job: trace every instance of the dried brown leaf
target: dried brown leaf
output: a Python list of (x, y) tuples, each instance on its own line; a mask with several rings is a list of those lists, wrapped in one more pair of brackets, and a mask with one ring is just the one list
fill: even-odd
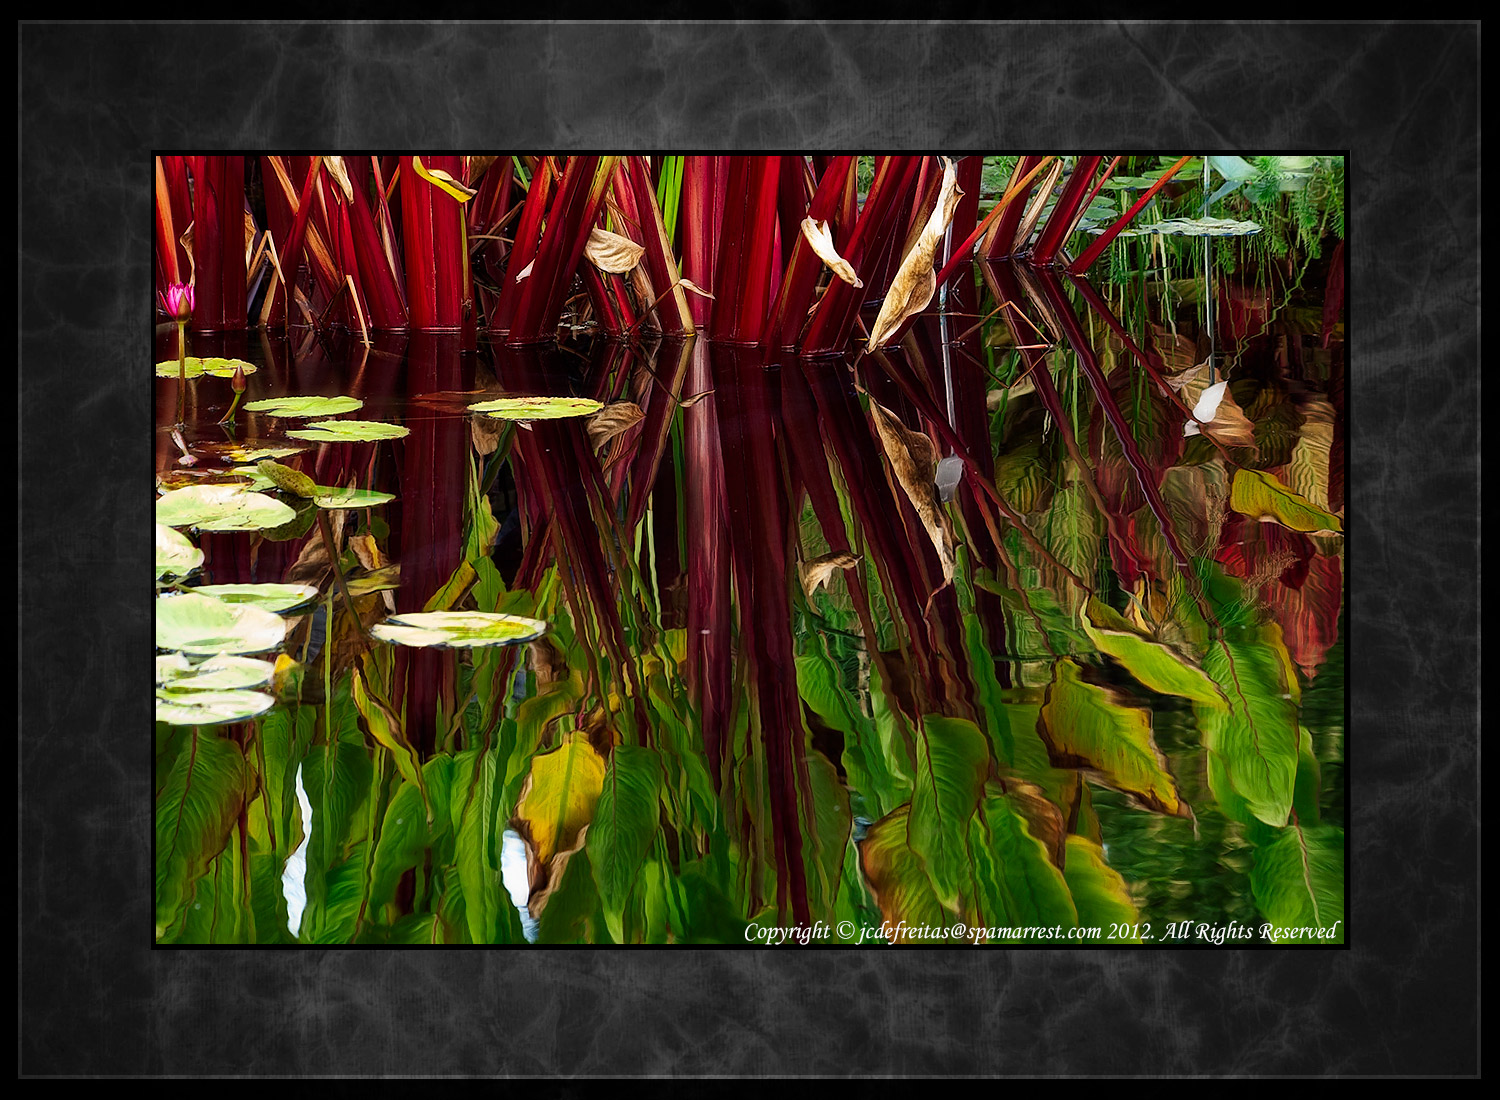
[(347, 172), (342, 156), (336, 156), (330, 155), (323, 158), (324, 167), (342, 192), (346, 201), (353, 201), (353, 186)]
[(804, 219), (801, 225), (803, 235), (817, 256), (843, 281), (856, 288), (861, 288), (865, 285), (857, 276), (849, 262), (839, 255), (832, 239), (830, 228), (827, 222), (816, 222), (810, 217)]
[(952, 581), (955, 563), (953, 534), (948, 517), (940, 506), (934, 481), (937, 465), (937, 452), (932, 442), (925, 434), (909, 431), (898, 419), (872, 400), (871, 413), (884, 450), (898, 480), (932, 541), (942, 568), (945, 586)]
[(826, 584), (834, 571), (851, 567), (859, 561), (859, 556), (846, 552), (836, 552), (818, 557), (800, 565), (799, 571), (805, 595), (809, 597), (820, 587)]
[(636, 267), (644, 253), (644, 246), (636, 243), (628, 238), (596, 227), (592, 229), (584, 250), (586, 258), (602, 271), (614, 274), (625, 274)]
[(937, 202), (932, 213), (917, 239), (902, 261), (870, 333), (868, 347), (872, 349), (883, 347), (906, 320), (925, 309), (936, 290), (934, 264), (937, 249), (952, 218), (962, 191), (958, 188), (955, 163), (945, 159), (944, 175)]
[(596, 452), (601, 450), (612, 440), (642, 420), (645, 414), (639, 405), (624, 400), (607, 405), (585, 421), (591, 445)]

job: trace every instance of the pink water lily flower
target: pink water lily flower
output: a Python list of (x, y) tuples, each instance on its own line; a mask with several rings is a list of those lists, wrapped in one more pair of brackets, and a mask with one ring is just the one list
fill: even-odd
[(169, 286), (164, 295), (159, 294), (159, 300), (168, 314), (177, 320), (186, 320), (192, 313), (194, 306), (194, 289), (191, 284), (174, 284)]

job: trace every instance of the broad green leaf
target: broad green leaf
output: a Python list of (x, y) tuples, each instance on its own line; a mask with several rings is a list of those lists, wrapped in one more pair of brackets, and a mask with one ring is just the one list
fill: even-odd
[(181, 577), (186, 576), (202, 566), (205, 554), (186, 537), (167, 525), (157, 522), (155, 526), (155, 559), (156, 577), (174, 576)]
[[(424, 853), (451, 832), (449, 813), (454, 760), (447, 756), (435, 756), (423, 765), (420, 784), (405, 779), (391, 799), (383, 817), (370, 874), (369, 911), (375, 912), (393, 900), (400, 875), (422, 862)], [(442, 861), (436, 858), (433, 865), (440, 866)], [(433, 813), (426, 809), (430, 799)]]
[(593, 415), (603, 408), (603, 403), (593, 399), (566, 397), (514, 397), (481, 402), (467, 406), (470, 412), (481, 413), (497, 419), (512, 420), (527, 420), (560, 418)]
[(914, 783), (909, 824), (909, 840), (912, 850), (923, 858), (938, 899), (949, 908), (957, 909), (959, 895), (966, 890), (970, 874), (967, 846), (968, 823), (977, 808), (990, 761), (985, 737), (971, 721), (928, 714), (923, 718), (922, 733), (916, 739), (917, 775)]
[(311, 499), (316, 495), (318, 487), (311, 477), (301, 471), (268, 458), (257, 463), (257, 472), (278, 489), (304, 499)]
[(1324, 945), (1344, 942), (1344, 831), (1330, 824), (1307, 827), (1292, 824), (1273, 841), (1258, 848), (1250, 878), (1256, 904), (1273, 929), (1273, 938), (1280, 944), (1310, 943)]
[(468, 749), (455, 756), (450, 797), (450, 816), (453, 823), (455, 861), (464, 904), (464, 913), (471, 940), (478, 945), (521, 941), (510, 900), (501, 885), (499, 860), (503, 833), (497, 777), (497, 755), (492, 751)]
[(587, 837), (588, 855), (607, 927), (616, 943), (624, 942), (623, 914), (643, 862), (659, 829), (659, 788), (662, 770), (656, 753), (649, 748), (621, 745), (613, 749)]
[(844, 741), (843, 761), (852, 785), (864, 793), (873, 816), (878, 816), (908, 796), (900, 790), (898, 782), (889, 774), (873, 721), (863, 711), (857, 698), (840, 683), (838, 666), (823, 651), (818, 639), (813, 639), (809, 652), (796, 657), (798, 688), (804, 702), (826, 725), (842, 734)]
[(1175, 815), (1184, 812), (1167, 761), (1153, 739), (1149, 711), (1124, 704), (1113, 691), (1084, 682), (1078, 665), (1066, 657), (1057, 662), (1054, 680), (1047, 693), (1038, 729), (1047, 743), (1052, 763), (1058, 767), (1091, 769), (1108, 784), (1158, 812)]
[(177, 690), (158, 688), (156, 692), (155, 721), (172, 725), (185, 726), (194, 725), (209, 726), (227, 724), (245, 721), (269, 709), (277, 702), (271, 695), (245, 690), (206, 691), (202, 690)]
[(161, 597), (156, 600), (155, 639), (157, 648), (194, 654), (249, 653), (268, 651), (280, 647), (285, 636), (286, 624), (279, 616), (249, 605), (228, 603), (207, 596), (186, 593)]
[(1081, 625), (1095, 645), (1122, 665), (1145, 686), (1158, 693), (1179, 696), (1210, 705), (1223, 705), (1225, 700), (1211, 679), (1201, 670), (1185, 662), (1173, 650), (1141, 633), (1115, 610), (1093, 597), (1086, 602), (1081, 615)]
[(473, 612), (422, 612), (391, 617), (371, 628), (372, 635), (380, 640), (408, 646), (444, 646), (457, 648), (517, 644), (534, 640), (547, 632), (548, 624), (539, 620), (495, 613)]
[[(968, 825), (974, 862), (976, 890), (981, 910), (971, 923), (984, 928), (1011, 928), (1012, 935), (996, 935), (995, 942), (1038, 942), (1037, 930), (1076, 927), (1077, 915), (1062, 874), (1050, 858), (1043, 842), (1031, 834), (1025, 819), (1012, 798), (995, 792), (984, 800), (981, 810)], [(1057, 938), (1049, 933), (1047, 941)]]
[(840, 884), (846, 848), (851, 837), (853, 821), (850, 806), (850, 793), (840, 780), (835, 766), (819, 752), (808, 752), (805, 757), (814, 820), (803, 825), (804, 866), (807, 874), (809, 900), (815, 916), (831, 914)]
[(387, 423), (352, 420), (328, 420), (311, 423), (300, 429), (289, 430), (287, 434), (292, 437), (318, 442), (362, 442), (402, 438), (410, 434), (409, 429), (402, 426)]
[(1313, 504), (1293, 491), (1272, 474), (1264, 471), (1241, 469), (1234, 473), (1229, 504), (1232, 510), (1257, 520), (1277, 522), (1290, 529), (1304, 532), (1342, 532), (1342, 522), (1339, 517)]
[[(398, 771), (406, 781), (423, 793), (424, 802), (426, 798), (423, 775), (416, 751), (407, 740), (402, 720), (389, 705), (369, 691), (359, 671), (353, 669), (351, 685), (353, 699), (373, 738), (391, 754)], [(429, 803), (424, 817), (430, 822), (434, 816), (434, 807)]]
[(950, 918), (939, 901), (921, 859), (908, 845), (910, 806), (901, 806), (871, 826), (858, 844), (862, 870), (884, 918), (890, 925), (923, 926), (934, 927), (946, 925)]
[(271, 613), (285, 612), (317, 599), (320, 593), (316, 586), (304, 584), (261, 583), (257, 584), (238, 584), (204, 585), (194, 587), (192, 591), (198, 594), (215, 598), (228, 603), (253, 605)]
[(196, 882), (191, 900), (180, 911), (175, 921), (159, 939), (161, 943), (204, 944), (250, 944), (256, 942), (254, 913), (237, 833), (233, 828), (228, 841)]
[(333, 416), (357, 410), (363, 406), (363, 400), (347, 396), (300, 396), (262, 399), (244, 404), (244, 410), (252, 412), (262, 412), (270, 416), (280, 418), (299, 418), (321, 416)]
[(607, 942), (608, 932), (597, 919), (600, 904), (587, 852), (581, 846), (575, 850), (563, 852), (551, 869), (552, 879), (537, 916), (537, 943), (542, 944), (589, 943)]
[(155, 801), (155, 908), (156, 934), (159, 939), (194, 896), (197, 881), (224, 848), (245, 801), (248, 774), (243, 754), (235, 743), (208, 732), (193, 730), (189, 742), (177, 757)]
[(537, 861), (545, 867), (558, 852), (576, 847), (579, 832), (594, 819), (596, 805), (603, 789), (606, 765), (584, 736), (575, 734), (567, 737), (559, 748), (533, 757), (530, 773), (517, 806), (516, 820)]
[[(1210, 784), (1225, 813), (1234, 818), (1235, 800), (1241, 800), (1250, 815), (1276, 828), (1285, 825), (1290, 812), (1298, 763), (1298, 732), (1296, 707), (1285, 679), (1289, 665), (1278, 627), (1268, 623), (1247, 641), (1219, 641), (1209, 647), (1203, 667), (1222, 689), (1229, 705), (1193, 705), (1208, 754)], [(1225, 784), (1233, 795), (1226, 798)]]
[[(1107, 863), (1100, 845), (1082, 836), (1073, 835), (1068, 838), (1065, 877), (1076, 908), (1080, 927), (1102, 928), (1104, 936), (1101, 942), (1141, 942), (1136, 929), (1139, 913), (1123, 878)], [(1111, 926), (1129, 926), (1131, 934), (1124, 936), (1109, 936)]]
[(264, 494), (247, 491), (239, 484), (210, 484), (191, 486), (166, 493), (157, 499), (155, 507), (156, 523), (174, 528), (189, 527), (210, 531), (249, 531), (275, 528), (295, 519), (295, 510), (286, 504)]

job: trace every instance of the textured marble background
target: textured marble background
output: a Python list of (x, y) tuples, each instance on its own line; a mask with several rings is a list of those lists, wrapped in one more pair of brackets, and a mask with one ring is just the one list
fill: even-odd
[[(19, 24), (20, 526), (20, 1073), (24, 1075), (581, 1075), (1472, 1074), (1477, 1073), (1478, 25), (993, 24), (59, 25)], [(1348, 950), (670, 950), (260, 951), (152, 949), (149, 752), (151, 387), (142, 371), (150, 346), (152, 152), (425, 150), (1349, 152), (1351, 712), (1347, 735), (1351, 888)]]

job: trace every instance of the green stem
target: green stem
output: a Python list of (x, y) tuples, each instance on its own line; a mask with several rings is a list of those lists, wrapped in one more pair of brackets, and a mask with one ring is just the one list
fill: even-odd
[(178, 408), (176, 422), (179, 429), (185, 425), (186, 358), (186, 320), (178, 320), (179, 367), (179, 377)]

